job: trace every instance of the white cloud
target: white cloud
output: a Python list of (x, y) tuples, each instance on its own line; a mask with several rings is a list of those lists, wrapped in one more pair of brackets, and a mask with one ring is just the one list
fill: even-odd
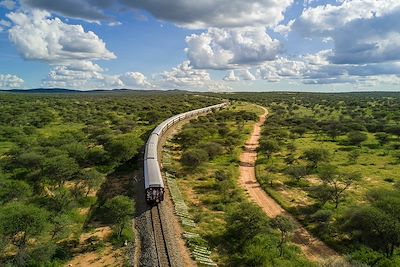
[(15, 1), (11, 0), (2, 0), (4, 1), (0, 1), (0, 8), (1, 6), (6, 8), (6, 9), (10, 10), (14, 9), (16, 5)]
[(240, 81), (240, 78), (238, 77), (236, 77), (234, 70), (229, 70), (227, 74), (223, 79), (224, 81), (228, 81), (233, 82)]
[(239, 69), (237, 70), (229, 70), (227, 74), (223, 79), (225, 81), (235, 82), (237, 81), (244, 80), (251, 81), (256, 80), (256, 77), (251, 73), (249, 69)]
[(71, 88), (84, 90), (91, 89), (117, 89), (121, 88), (138, 89), (150, 89), (155, 87), (147, 78), (145, 75), (139, 72), (128, 72), (121, 75), (107, 75), (101, 67), (89, 61), (83, 61), (79, 62), (76, 62), (72, 64), (54, 67), (47, 76), (47, 78), (42, 81), (42, 86), (47, 87), (54, 87)]
[(295, 22), (292, 26), (292, 29), (301, 33), (307, 37), (321, 37), (325, 40), (333, 41), (334, 46), (333, 53), (329, 59), (332, 63), (341, 64), (362, 64), (395, 61), (400, 60), (400, 20), (398, 19), (400, 15), (400, 1), (396, 0), (346, 0), (336, 5), (322, 5), (312, 8), (305, 9), (302, 14)]
[(256, 77), (247, 69), (241, 69), (243, 70), (238, 70), (239, 74), (243, 80), (246, 80), (251, 81), (256, 80)]
[(82, 61), (84, 62), (75, 63), (67, 65), (57, 66), (52, 69), (48, 75), (47, 78), (42, 81), (42, 86), (47, 87), (59, 87), (66, 88), (83, 89), (81, 90), (90, 89), (97, 89), (106, 88), (109, 86), (114, 87), (118, 87), (123, 85), (121, 81), (116, 77), (108, 77), (102, 74), (103, 69), (97, 65), (89, 61)]
[(346, 0), (338, 5), (333, 5), (329, 4), (325, 5), (321, 5), (311, 8), (305, 9), (294, 25), (295, 28), (307, 36), (320, 35), (329, 35), (329, 33), (347, 24), (352, 21), (362, 19), (370, 19), (376, 17), (381, 17), (390, 13), (400, 7), (400, 2), (397, 0)]
[(103, 41), (94, 33), (90, 31), (85, 32), (81, 25), (70, 25), (63, 22), (58, 18), (51, 18), (48, 12), (36, 10), (32, 10), (30, 13), (14, 12), (8, 14), (7, 16), (14, 24), (9, 31), (9, 38), (14, 43), (18, 50), (25, 59), (45, 61), (54, 64), (58, 64), (71, 61), (82, 60), (115, 59), (116, 57), (112, 52), (108, 51)]
[(154, 87), (147, 79), (145, 75), (139, 72), (127, 72), (119, 77), (119, 78), (124, 84), (124, 86), (131, 88), (152, 88)]
[(15, 75), (7, 74), (0, 74), (0, 88), (2, 89), (6, 89), (21, 88), (24, 83), (24, 80)]
[(123, 24), (122, 23), (118, 21), (112, 21), (114, 22), (109, 22), (107, 25), (111, 27), (119, 26)]
[(257, 70), (257, 75), (262, 79), (274, 82), (280, 81), (283, 78), (300, 78), (302, 74), (306, 71), (307, 67), (306, 63), (300, 59), (296, 60), (292, 60), (282, 57), (281, 57), (274, 61), (267, 62), (259, 66)]
[(184, 61), (183, 63), (174, 68), (170, 71), (164, 71), (161, 75), (163, 80), (161, 82), (160, 87), (173, 89), (177, 88), (187, 90), (199, 90), (222, 91), (227, 91), (232, 89), (223, 82), (217, 81), (212, 80), (208, 72), (204, 70), (195, 69), (191, 66), (189, 61)]
[(11, 23), (10, 22), (3, 19), (0, 19), (0, 32), (1, 32), (6, 28), (10, 27), (11, 25)]
[(128, 8), (134, 12), (138, 9), (145, 10), (157, 18), (166, 21), (172, 22), (178, 25), (189, 28), (204, 29), (210, 27), (226, 27), (263, 26), (276, 26), (284, 17), (284, 12), (293, 2), (293, 0), (228, 0), (220, 0), (216, 1), (206, 0), (201, 1), (195, 0), (137, 0), (133, 1), (127, 0), (93, 0), (89, 1), (73, 0), (53, 1), (55, 0), (22, 0), (22, 3), (26, 6), (43, 9), (60, 14), (65, 16), (84, 19), (90, 21), (98, 21), (110, 19), (105, 13), (106, 10), (125, 10)]
[(281, 50), (280, 42), (271, 38), (266, 32), (265, 28), (246, 28), (236, 29), (224, 29), (210, 28), (205, 32), (198, 35), (193, 34), (185, 38), (188, 46), (185, 51), (191, 63), (195, 68), (214, 69), (226, 69), (242, 67), (244, 65), (252, 65), (275, 59), (277, 55)]

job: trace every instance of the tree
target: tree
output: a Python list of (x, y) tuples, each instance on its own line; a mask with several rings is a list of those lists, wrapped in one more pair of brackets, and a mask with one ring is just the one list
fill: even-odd
[(253, 204), (249, 203), (243, 203), (233, 208), (229, 209), (225, 215), (226, 225), (225, 240), (229, 246), (231, 246), (234, 248), (242, 248), (245, 242), (249, 240), (259, 233), (270, 229), (267, 218), (258, 207)]
[(267, 141), (262, 141), (260, 144), (260, 150), (265, 152), (267, 156), (269, 159), (272, 154), (273, 153), (279, 152), (281, 148), (278, 143), (274, 140), (265, 140)]
[(51, 239), (54, 240), (54, 239), (59, 240), (68, 237), (72, 223), (71, 217), (67, 214), (62, 214), (51, 218), (51, 221), (53, 228), (51, 231)]
[(66, 180), (71, 180), (78, 174), (79, 170), (79, 166), (75, 160), (66, 155), (62, 154), (57, 156), (48, 158), (44, 163), (43, 169), (43, 173), (45, 177), (49, 179), (49, 181), (58, 185), (59, 187), (63, 185)]
[(22, 199), (28, 196), (32, 193), (29, 184), (23, 181), (13, 180), (7, 180), (1, 181), (0, 179), (0, 203), (6, 203), (13, 200), (18, 199)]
[(359, 149), (355, 149), (351, 151), (350, 151), (348, 155), (349, 163), (354, 164), (356, 163), (358, 158), (359, 158), (360, 154), (361, 154)]
[(278, 216), (271, 220), (271, 223), (272, 227), (277, 228), (280, 232), (280, 241), (278, 245), (279, 250), (280, 252), (280, 256), (283, 256), (283, 251), (285, 243), (287, 242), (290, 236), (290, 235), (294, 229), (294, 225), (290, 218), (287, 217), (282, 215), (278, 215)]
[(34, 238), (42, 234), (48, 224), (48, 212), (31, 204), (26, 204), (19, 202), (10, 203), (0, 208), (0, 231), (11, 243), (17, 247), (19, 253), (26, 249), (26, 246), (29, 239)]
[(83, 178), (87, 188), (86, 195), (87, 197), (90, 192), (90, 191), (94, 189), (98, 189), (102, 183), (104, 179), (104, 175), (96, 170), (94, 169), (88, 169), (83, 171)]
[[(350, 210), (345, 216), (345, 220), (344, 229), (350, 232), (353, 236), (360, 240), (360, 239), (366, 244), (372, 248), (382, 251), (388, 257), (392, 257), (396, 247), (399, 247), (400, 241), (400, 221), (391, 216), (375, 206), (367, 206), (365, 207), (357, 207)], [(400, 210), (397, 209), (398, 215)]]
[(390, 135), (386, 133), (380, 132), (379, 132), (375, 134), (375, 137), (377, 141), (378, 141), (381, 146), (385, 145), (385, 144), (389, 143), (390, 139)]
[(132, 158), (138, 153), (140, 148), (143, 144), (143, 142), (140, 138), (128, 135), (125, 135), (117, 138), (113, 138), (106, 143), (105, 145), (105, 149), (109, 152), (111, 156), (114, 161), (119, 163), (127, 161)]
[(348, 142), (351, 145), (355, 145), (360, 146), (362, 142), (366, 141), (368, 138), (367, 134), (364, 133), (359, 131), (352, 131), (347, 134)]
[(325, 185), (328, 186), (331, 192), (330, 198), (335, 204), (335, 208), (338, 208), (340, 202), (344, 195), (345, 191), (349, 189), (351, 185), (352, 185), (356, 182), (361, 180), (361, 174), (356, 172), (352, 173), (343, 173), (339, 172), (335, 166), (330, 165), (326, 165), (319, 168), (318, 172), (319, 176)]
[(188, 149), (190, 150), (186, 150), (182, 155), (181, 160), (182, 164), (186, 166), (194, 169), (198, 167), (204, 162), (208, 160), (208, 154), (205, 150), (201, 149)]
[(330, 155), (328, 150), (321, 148), (313, 148), (306, 150), (303, 154), (303, 158), (310, 162), (312, 168), (317, 168), (319, 164), (320, 163), (329, 161), (329, 159)]
[(286, 174), (287, 174), (297, 181), (297, 183), (301, 179), (307, 175), (308, 175), (308, 171), (307, 167), (299, 165), (295, 165), (297, 166), (289, 166), (286, 170)]
[(288, 154), (285, 158), (284, 160), (286, 164), (287, 163), (289, 165), (291, 165), (296, 161), (296, 157), (292, 154)]
[(200, 147), (205, 150), (208, 154), (209, 158), (212, 159), (217, 156), (223, 154), (224, 150), (224, 148), (221, 144), (214, 142), (207, 142), (209, 143), (202, 144)]
[(385, 130), (387, 132), (397, 136), (398, 137), (400, 137), (400, 126), (398, 125), (390, 125), (392, 126), (388, 126)]
[(307, 129), (306, 128), (301, 126), (296, 126), (298, 127), (293, 127), (295, 128), (291, 129), (291, 132), (300, 136), (301, 137), (305, 136), (304, 135), (307, 131)]
[(134, 202), (126, 196), (119, 195), (112, 198), (105, 203), (105, 207), (107, 210), (108, 217), (115, 226), (117, 231), (117, 237), (121, 237), (122, 233), (126, 226), (129, 222), (134, 213)]

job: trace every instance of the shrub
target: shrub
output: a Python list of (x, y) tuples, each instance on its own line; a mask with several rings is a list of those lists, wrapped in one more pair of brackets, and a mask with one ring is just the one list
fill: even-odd
[(205, 150), (201, 149), (190, 149), (186, 151), (182, 154), (182, 156), (181, 161), (184, 166), (195, 169), (195, 168), (199, 167), (202, 163), (208, 160), (208, 154)]

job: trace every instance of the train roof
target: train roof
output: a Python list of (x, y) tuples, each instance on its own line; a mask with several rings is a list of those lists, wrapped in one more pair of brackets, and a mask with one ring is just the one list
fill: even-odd
[(161, 174), (160, 167), (157, 160), (155, 159), (148, 159), (144, 161), (144, 169), (145, 183), (145, 187), (146, 189), (150, 187), (164, 187), (163, 179)]

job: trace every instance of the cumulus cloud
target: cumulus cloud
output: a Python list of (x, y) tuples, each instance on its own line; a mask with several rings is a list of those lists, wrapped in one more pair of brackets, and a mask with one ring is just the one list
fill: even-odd
[(147, 77), (143, 74), (139, 72), (127, 72), (119, 77), (119, 79), (123, 82), (124, 86), (131, 88), (150, 88), (154, 87), (147, 79)]
[(10, 10), (14, 9), (16, 5), (15, 1), (11, 0), (2, 0), (4, 1), (0, 1), (0, 7), (4, 7), (9, 10)]
[(228, 0), (210, 1), (182, 0), (111, 0), (107, 1), (101, 0), (91, 0), (87, 1), (77, 0), (65, 0), (61, 1), (47, 0), (22, 0), (22, 3), (26, 6), (43, 9), (60, 14), (64, 16), (83, 19), (91, 21), (98, 21), (110, 19), (104, 12), (109, 9), (116, 10), (132, 9), (131, 10), (141, 9), (150, 13), (157, 18), (166, 21), (172, 22), (178, 25), (189, 28), (202, 29), (210, 27), (238, 27), (259, 25), (266, 26), (275, 26), (283, 19), (285, 10), (292, 4), (293, 0), (282, 0), (278, 1), (274, 0)]
[(281, 57), (274, 61), (267, 62), (263, 64), (257, 68), (257, 76), (262, 79), (267, 80), (271, 82), (275, 82), (279, 81), (283, 78), (300, 78), (302, 74), (306, 71), (307, 67), (307, 63), (300, 59), (296, 60), (291, 60), (287, 58)]
[(398, 18), (400, 15), (400, 2), (397, 0), (346, 0), (338, 5), (324, 5), (311, 8), (305, 9), (301, 16), (293, 23), (292, 28), (307, 37), (316, 37), (328, 38), (333, 41), (334, 49), (330, 61), (337, 64), (359, 64), (383, 62), (400, 60), (400, 22)]
[(11, 23), (10, 22), (3, 19), (0, 19), (0, 32), (1, 32), (6, 28), (10, 27), (11, 25)]
[(85, 61), (81, 62), (75, 62), (71, 64), (59, 66), (54, 67), (49, 73), (46, 79), (42, 80), (42, 86), (47, 87), (60, 87), (64, 88), (87, 89), (99, 89), (107, 87), (118, 87), (123, 85), (121, 81), (116, 77), (108, 77), (103, 74), (103, 69), (99, 66), (89, 61)]
[(21, 88), (24, 83), (24, 80), (15, 75), (7, 74), (0, 74), (0, 88), (3, 89), (8, 89)]
[(240, 69), (238, 70), (229, 70), (227, 74), (223, 79), (225, 81), (235, 82), (237, 81), (244, 80), (251, 81), (256, 80), (256, 77), (251, 73), (249, 69)]
[(281, 45), (279, 41), (271, 38), (263, 27), (257, 28), (248, 28), (226, 29), (210, 28), (206, 32), (199, 34), (192, 34), (186, 38), (187, 47), (185, 51), (189, 60), (195, 68), (212, 69), (224, 69), (237, 68), (244, 65), (251, 65), (275, 59), (278, 54), (281, 50)]
[(45, 61), (51, 63), (70, 62), (68, 61), (83, 60), (113, 59), (117, 57), (105, 47), (105, 43), (94, 33), (90, 31), (85, 32), (81, 25), (70, 25), (63, 22), (58, 18), (51, 18), (50, 14), (45, 11), (33, 10), (29, 13), (17, 12), (12, 12), (6, 15), (14, 24), (9, 30), (9, 38), (14, 43), (18, 50), (25, 59)]
[(200, 90), (221, 91), (227, 91), (232, 89), (223, 82), (216, 81), (212, 80), (208, 72), (204, 70), (195, 69), (191, 66), (189, 61), (184, 61), (183, 63), (174, 68), (170, 71), (165, 71), (161, 74), (162, 78), (161, 87), (168, 88), (172, 88)]
[(230, 72), (229, 70), (227, 74), (223, 79), (224, 81), (228, 81), (233, 82), (240, 81), (240, 78), (238, 77), (236, 77), (234, 70), (230, 70)]
[(89, 61), (81, 61), (66, 65), (54, 67), (49, 73), (47, 77), (42, 82), (42, 86), (47, 87), (56, 87), (80, 89), (84, 90), (89, 89), (117, 89), (121, 88), (134, 89), (151, 89), (155, 87), (147, 78), (145, 75), (139, 72), (129, 72), (119, 75), (107, 75), (101, 67)]

